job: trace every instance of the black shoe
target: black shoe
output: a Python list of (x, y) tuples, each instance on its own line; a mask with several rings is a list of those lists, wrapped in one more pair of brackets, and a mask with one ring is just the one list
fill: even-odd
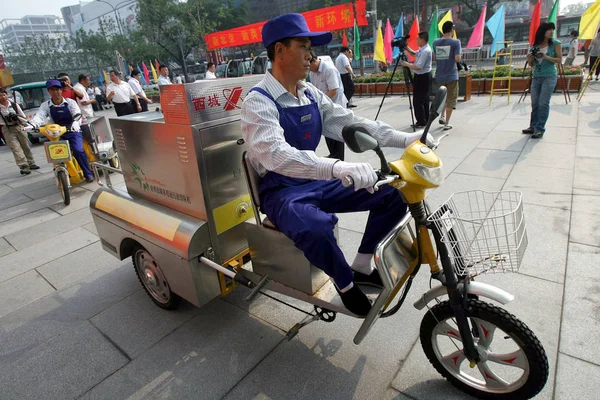
[(348, 103), (347, 108), (355, 108), (358, 106), (354, 104), (349, 104)]
[(37, 170), (41, 168), (35, 164), (31, 165), (29, 167), (30, 170)]
[(358, 286), (354, 285), (351, 289), (344, 293), (342, 293), (335, 287), (345, 307), (351, 312), (358, 316), (365, 317), (368, 313), (371, 308), (371, 304), (369, 300), (366, 295), (362, 292)]
[(521, 131), (523, 132), (521, 133), (526, 134), (534, 134), (534, 130), (532, 128), (528, 128)]
[(89, 183), (94, 182), (94, 178), (92, 177), (87, 177), (85, 178), (86, 182), (87, 182)]
[(31, 172), (29, 168), (30, 167), (20, 167), (20, 173), (23, 175), (27, 175), (31, 174)]
[(379, 288), (383, 288), (383, 284), (380, 276), (377, 270), (375, 268), (370, 275), (367, 275), (357, 271), (354, 271), (354, 280), (355, 284), (362, 285), (367, 285)]
[(543, 137), (544, 133), (540, 132), (535, 132), (537, 133), (532, 134), (531, 138), (534, 139), (539, 139)]

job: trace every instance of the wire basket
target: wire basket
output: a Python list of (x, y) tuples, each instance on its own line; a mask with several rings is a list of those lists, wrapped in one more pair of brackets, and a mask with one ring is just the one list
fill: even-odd
[(489, 272), (514, 272), (518, 271), (528, 243), (522, 203), (522, 195), (518, 191), (488, 192), (479, 190), (456, 192), (427, 219), (436, 225), (442, 236), (442, 241), (447, 247), (457, 275), (473, 275)]

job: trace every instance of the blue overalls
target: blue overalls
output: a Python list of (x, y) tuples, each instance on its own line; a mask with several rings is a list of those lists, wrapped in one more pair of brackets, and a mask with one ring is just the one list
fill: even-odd
[[(355, 191), (352, 187), (345, 188), (339, 180), (312, 180), (287, 177), (271, 171), (264, 176), (259, 192), (263, 211), (277, 228), (293, 241), (311, 263), (331, 276), (339, 288), (347, 287), (353, 280), (353, 273), (337, 243), (334, 233), (334, 228), (338, 221), (336, 213), (363, 211), (370, 211), (364, 235), (358, 251), (365, 254), (372, 254), (378, 244), (401, 219), (405, 215), (407, 208), (396, 189), (386, 185), (372, 195), (366, 190)], [(269, 93), (262, 89), (255, 87), (250, 91), (257, 91), (275, 103), (280, 116), (280, 124), (283, 129), (286, 142), (299, 150), (315, 151), (319, 143), (322, 132), (322, 123), (318, 105), (308, 89), (305, 93), (311, 104), (305, 106), (282, 108)]]
[[(83, 140), (81, 132), (67, 132), (60, 138), (67, 140), (69, 143), (74, 156), (82, 170), (86, 178), (93, 177), (93, 174), (89, 167), (89, 161), (83, 147)], [(59, 106), (51, 105), (50, 112), (52, 119), (56, 124), (70, 128), (73, 122), (73, 118), (66, 102)]]

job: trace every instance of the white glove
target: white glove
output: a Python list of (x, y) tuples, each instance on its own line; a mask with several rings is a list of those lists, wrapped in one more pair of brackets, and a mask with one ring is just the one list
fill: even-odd
[(79, 132), (81, 131), (80, 122), (78, 121), (74, 121), (71, 125), (71, 126), (70, 130), (73, 132)]
[(336, 178), (342, 179), (346, 177), (350, 177), (352, 178), (355, 191), (362, 189), (367, 189), (370, 193), (374, 193), (373, 187), (379, 178), (370, 163), (352, 163), (341, 161), (337, 161), (333, 166), (333, 176)]
[(32, 125), (28, 124), (23, 126), (23, 129), (25, 132), (29, 132), (33, 130), (35, 128)]
[[(422, 131), (421, 133), (415, 132), (417, 133), (412, 133), (408, 134), (408, 138), (407, 142), (409, 145), (420, 139), (422, 135)], [(435, 140), (432, 135), (428, 133), (427, 136), (426, 141), (426, 145), (431, 148), (435, 148), (438, 144)]]

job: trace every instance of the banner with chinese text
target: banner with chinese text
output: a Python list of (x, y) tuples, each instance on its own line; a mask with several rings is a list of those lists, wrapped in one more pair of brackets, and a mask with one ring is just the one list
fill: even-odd
[[(301, 14), (306, 18), (308, 26), (311, 31), (332, 31), (354, 27), (354, 19), (355, 17), (352, 3), (348, 3), (340, 5), (309, 11)], [(224, 31), (212, 33), (205, 36), (205, 40), (209, 51), (222, 48), (241, 46), (262, 41), (262, 27), (267, 21), (256, 23)], [(366, 15), (366, 0), (358, 0), (356, 4), (357, 16), (356, 14), (357, 24), (361, 26), (369, 25)]]

